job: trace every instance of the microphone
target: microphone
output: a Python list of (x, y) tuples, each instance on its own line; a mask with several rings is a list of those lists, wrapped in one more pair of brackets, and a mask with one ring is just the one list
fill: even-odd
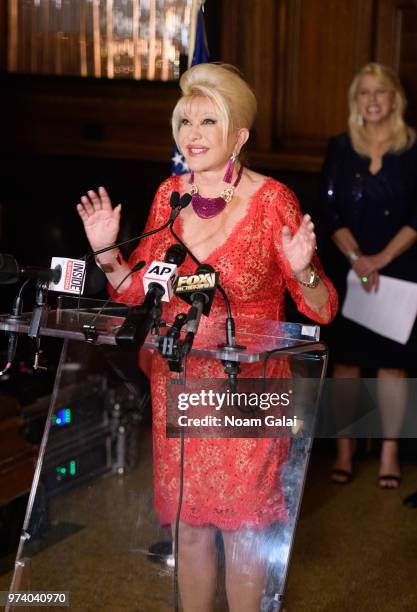
[[(233, 352), (237, 350), (243, 350), (247, 347), (236, 343), (235, 323), (232, 313), (231, 304), (226, 292), (219, 282), (217, 284), (217, 288), (224, 300), (227, 312), (226, 323), (226, 343), (220, 345), (218, 346), (226, 351)], [(232, 390), (236, 388), (236, 379), (241, 370), (238, 362), (234, 360), (229, 360), (222, 360), (225, 367), (224, 371), (228, 376)], [(188, 253), (195, 263), (199, 266), (200, 262), (191, 251), (187, 248), (173, 229), (173, 223), (170, 226), (170, 232), (177, 241), (185, 247)], [(184, 280), (184, 285), (188, 284)]]
[[(177, 206), (173, 206), (172, 201), (174, 194), (176, 194), (179, 192), (173, 192), (170, 204), (173, 209), (170, 216), (170, 224), (172, 225), (175, 220), (181, 212), (183, 208), (187, 207), (191, 201), (192, 197), (191, 194), (187, 193), (184, 194), (179, 198)], [(174, 198), (174, 202), (177, 200)]]
[[(137, 263), (122, 279), (119, 283), (113, 290), (108, 297), (101, 306), (90, 323), (83, 325), (83, 329), (87, 342), (92, 343), (96, 342), (97, 336), (97, 331), (95, 327), (95, 323), (98, 318), (105, 310), (108, 305), (112, 300), (128, 277), (140, 270), (145, 266), (145, 261), (142, 260)], [(106, 283), (108, 282), (103, 272), (97, 267), (96, 269), (101, 273)]]
[(191, 195), (187, 192), (180, 197), (179, 193), (174, 191), (171, 195), (170, 202), (170, 206), (172, 209), (168, 221), (160, 227), (127, 240), (120, 242), (89, 253), (84, 257), (95, 257), (110, 250), (124, 246), (135, 241), (139, 241), (144, 238), (148, 237), (165, 229), (170, 225), (172, 225), (180, 213), (182, 209), (189, 205), (191, 201)]
[(192, 347), (194, 339), (198, 329), (203, 309), (207, 301), (206, 296), (201, 293), (197, 293), (189, 310), (187, 315), (186, 326), (186, 332), (182, 349), (182, 355), (185, 356), (189, 353)]
[(34, 267), (20, 266), (12, 255), (8, 254), (0, 254), (0, 284), (14, 284), (21, 278), (30, 278), (47, 282), (56, 281), (60, 278), (60, 271), (46, 268)]
[(199, 265), (195, 273), (191, 275), (179, 276), (175, 288), (175, 294), (189, 304), (193, 304), (196, 292), (204, 294), (205, 300), (202, 312), (206, 317), (209, 314), (214, 296), (215, 290), (218, 283), (219, 273), (214, 270), (212, 266), (203, 263)]
[(180, 196), (179, 192), (174, 192), (176, 191), (172, 192), (170, 200), (170, 208), (174, 210), (180, 207)]
[(34, 279), (39, 281), (48, 283), (48, 289), (55, 291), (62, 291), (75, 294), (81, 294), (84, 286), (84, 278), (85, 262), (82, 260), (58, 257), (52, 257), (51, 268), (24, 266), (19, 265), (14, 257), (9, 254), (0, 254), (0, 284), (12, 284), (18, 282), (20, 278)]
[(182, 276), (178, 278), (177, 284), (175, 290), (175, 294), (191, 305), (187, 315), (186, 324), (186, 333), (183, 346), (183, 354), (187, 355), (192, 347), (195, 336), (198, 330), (200, 320), (202, 315), (208, 316), (213, 300), (218, 280), (219, 275), (209, 264), (201, 264), (193, 275)]
[(116, 344), (127, 350), (135, 350), (143, 345), (151, 326), (157, 327), (162, 313), (160, 301), (170, 301), (177, 276), (176, 270), (183, 262), (186, 256), (186, 249), (180, 245), (175, 244), (168, 248), (163, 262), (155, 261), (150, 265), (143, 279), (145, 294), (142, 304), (131, 308), (124, 322), (116, 334)]
[(85, 280), (85, 272), (86, 262), (83, 260), (55, 257), (53, 257), (50, 266), (59, 271), (59, 275), (57, 279), (52, 279), (48, 286), (49, 290), (76, 294), (80, 295), (83, 293)]
[[(0, 372), (0, 376), (4, 375), (12, 366), (16, 355), (18, 342), (18, 338), (19, 334), (16, 332), (9, 332), (8, 348), (7, 350), (6, 365), (4, 369)], [(26, 287), (30, 281), (28, 278), (22, 285), (19, 290), (14, 300), (13, 305), (13, 309), (12, 313), (11, 318), (16, 320), (20, 319), (22, 314), (23, 308), (23, 304), (22, 295)]]
[[(220, 283), (217, 283), (217, 289), (223, 297), (227, 311), (226, 324), (226, 343), (221, 345), (221, 348), (225, 348), (227, 350), (231, 350), (244, 349), (245, 347), (236, 344), (235, 329), (234, 319), (233, 319), (230, 301), (225, 290)], [(180, 238), (175, 232), (171, 223), (170, 228), (170, 232), (175, 239), (186, 248), (187, 252), (196, 264), (199, 266), (201, 265), (199, 261), (195, 256), (190, 249), (187, 248)]]
[(174, 287), (178, 276), (177, 271), (178, 267), (182, 264), (186, 256), (186, 250), (181, 244), (173, 244), (167, 251), (163, 262), (159, 261), (153, 261), (148, 268), (143, 277), (143, 283), (145, 294), (156, 284), (163, 288), (163, 292), (161, 301), (169, 302), (174, 294)]

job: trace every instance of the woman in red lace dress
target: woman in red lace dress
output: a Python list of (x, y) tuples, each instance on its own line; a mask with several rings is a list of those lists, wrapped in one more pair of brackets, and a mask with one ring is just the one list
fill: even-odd
[[(241, 150), (247, 140), (256, 112), (256, 100), (250, 88), (232, 67), (201, 63), (187, 71), (179, 81), (183, 94), (173, 112), (174, 137), (192, 172), (166, 180), (157, 191), (147, 224), (147, 230), (162, 225), (169, 217), (171, 192), (194, 192), (192, 204), (183, 210), (175, 224), (176, 231), (198, 259), (209, 264), (220, 273), (221, 282), (229, 297), (237, 325), (252, 319), (284, 320), (284, 293), (289, 290), (300, 311), (319, 323), (328, 323), (335, 314), (337, 297), (316, 256), (314, 227), (309, 215), (302, 216), (296, 197), (286, 186), (250, 170), (238, 162)], [(226, 560), (226, 589), (230, 610), (258, 611), (265, 579), (263, 562), (255, 555), (257, 533), (286, 516), (285, 502), (280, 485), (280, 472), (288, 453), (289, 441), (284, 439), (189, 439), (185, 439), (184, 485), (179, 542), (179, 575), (182, 604), (185, 611), (212, 610), (217, 573), (216, 530), (222, 530)], [(155, 353), (152, 358), (153, 439), (155, 506), (163, 524), (174, 523), (178, 504), (180, 449), (178, 439), (166, 439), (166, 380), (171, 376), (164, 358)], [(91, 191), (81, 199), (78, 209), (92, 248), (96, 250), (115, 243), (119, 229), (120, 205), (113, 209), (104, 187), (96, 193)], [(116, 249), (100, 256), (100, 264), (106, 266), (108, 280), (114, 288), (138, 260), (162, 260), (173, 239), (167, 230), (143, 241), (126, 263)], [(224, 366), (218, 361), (189, 356), (187, 378), (224, 378)], [(117, 299), (137, 304), (144, 295), (139, 274), (125, 282)], [(222, 298), (216, 293), (208, 323), (202, 322), (200, 328), (219, 319), (224, 325), (225, 307)], [(164, 318), (171, 322), (176, 313), (184, 311), (184, 303), (175, 298), (165, 307)], [(286, 366), (279, 360), (270, 360), (268, 377), (287, 376)], [(259, 377), (261, 372), (259, 364), (242, 367), (242, 377)], [(181, 268), (182, 275), (195, 272), (195, 264), (188, 256)], [(222, 191), (232, 187), (232, 199), (226, 204)]]

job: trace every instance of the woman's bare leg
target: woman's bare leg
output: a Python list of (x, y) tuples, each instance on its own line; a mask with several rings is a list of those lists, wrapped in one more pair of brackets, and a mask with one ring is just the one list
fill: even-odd
[[(333, 482), (344, 484), (350, 480), (350, 476), (352, 473), (352, 460), (356, 445), (356, 441), (349, 438), (339, 438), (337, 441), (337, 454), (335, 462), (333, 466), (332, 479)], [(333, 379), (356, 379), (360, 377), (360, 366), (339, 364), (335, 364), (333, 372)], [(343, 405), (340, 404), (338, 399), (337, 405), (339, 409), (343, 410)], [(348, 398), (348, 401), (353, 401), (353, 398)], [(348, 406), (348, 409), (353, 409), (353, 406)], [(341, 473), (337, 473), (339, 469)]]
[[(179, 528), (179, 569), (179, 585), (182, 607), (185, 612), (212, 612), (214, 607), (217, 573), (217, 550), (215, 541), (216, 529), (211, 526), (195, 527), (181, 522)], [(174, 534), (175, 530), (174, 525), (172, 529)]]
[(379, 474), (379, 483), (381, 487), (390, 489), (397, 488), (399, 483), (397, 479), (381, 478), (381, 476), (390, 475), (400, 477), (400, 468), (398, 458), (398, 444), (397, 439), (400, 434), (405, 414), (407, 399), (407, 385), (405, 380), (406, 376), (405, 370), (399, 369), (387, 369), (386, 368), (378, 370), (378, 400), (385, 439), (382, 444)]
[(222, 531), (225, 551), (226, 573), (226, 589), (229, 612), (259, 612), (266, 578), (265, 563), (263, 558), (261, 545), (262, 533), (250, 530), (241, 529), (234, 531)]

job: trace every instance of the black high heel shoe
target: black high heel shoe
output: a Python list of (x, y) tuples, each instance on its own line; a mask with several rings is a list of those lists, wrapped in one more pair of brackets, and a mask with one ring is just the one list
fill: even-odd
[(353, 472), (348, 470), (340, 469), (334, 468), (336, 469), (332, 469), (331, 474), (331, 480), (333, 484), (344, 485), (350, 483), (353, 477)]
[(350, 459), (352, 467), (351, 470), (344, 469), (340, 468), (334, 468), (332, 469), (330, 477), (333, 484), (344, 485), (348, 484), (352, 481), (353, 475), (353, 465), (355, 457), (357, 450), (357, 439), (350, 439)]
[(403, 504), (408, 507), (411, 508), (417, 508), (417, 491), (415, 491), (415, 492), (406, 497), (403, 501)]
[[(401, 482), (401, 476), (387, 472), (387, 473), (379, 475), (377, 479), (380, 488), (387, 490), (393, 490), (398, 488)], [(398, 440), (394, 438), (384, 438), (382, 442), (394, 442), (398, 444)]]
[[(390, 490), (397, 489), (399, 486), (401, 482), (401, 476), (399, 476), (391, 474), (386, 474), (378, 476), (378, 479), (379, 487), (383, 489)], [(385, 481), (392, 481), (396, 484), (394, 484), (387, 482), (383, 482)]]

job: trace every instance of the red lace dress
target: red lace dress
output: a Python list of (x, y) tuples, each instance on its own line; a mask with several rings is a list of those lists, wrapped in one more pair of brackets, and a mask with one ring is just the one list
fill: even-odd
[[(224, 244), (217, 248), (207, 260), (220, 274), (220, 280), (229, 297), (238, 330), (239, 320), (257, 319), (284, 320), (284, 290), (289, 290), (300, 312), (321, 324), (334, 316), (337, 308), (337, 296), (316, 257), (315, 264), (329, 291), (329, 299), (319, 315), (306, 305), (298, 282), (293, 278), (287, 261), (281, 253), (281, 227), (286, 223), (294, 233), (300, 222), (301, 214), (298, 202), (291, 189), (268, 177), (251, 199), (245, 216), (234, 228)], [(185, 438), (184, 491), (181, 517), (183, 521), (196, 526), (211, 524), (225, 530), (233, 530), (242, 527), (261, 529), (277, 521), (286, 519), (285, 501), (280, 484), (280, 471), (289, 451), (289, 439), (199, 439)], [(179, 439), (166, 439), (166, 379), (172, 376), (163, 358), (156, 353), (152, 357), (151, 378), (153, 418), (154, 502), (162, 524), (174, 523), (178, 504), (180, 452)], [(147, 224), (147, 230), (162, 225), (170, 215), (170, 192), (182, 190), (180, 177), (171, 177), (160, 186), (155, 197)], [(166, 230), (142, 242), (132, 254), (130, 261), (132, 265), (144, 258), (148, 264), (153, 260), (163, 260), (166, 250), (175, 240)], [(224, 378), (223, 366), (219, 361), (190, 356), (187, 363), (187, 379), (206, 378)], [(130, 288), (118, 295), (118, 300), (138, 304), (143, 294), (141, 276), (136, 274)], [(271, 359), (268, 368), (268, 376), (273, 378), (288, 377), (286, 361)], [(164, 317), (171, 322), (176, 313), (184, 311), (184, 303), (175, 297), (169, 304), (165, 304)], [(225, 309), (223, 300), (216, 294), (208, 321), (213, 322), (218, 317), (224, 321)], [(260, 364), (249, 364), (242, 367), (242, 377), (256, 378), (262, 374)], [(188, 256), (181, 268), (181, 274), (189, 274), (195, 271), (195, 264)], [(181, 237), (181, 220), (177, 219), (174, 227)], [(209, 324), (202, 318), (202, 325)]]

